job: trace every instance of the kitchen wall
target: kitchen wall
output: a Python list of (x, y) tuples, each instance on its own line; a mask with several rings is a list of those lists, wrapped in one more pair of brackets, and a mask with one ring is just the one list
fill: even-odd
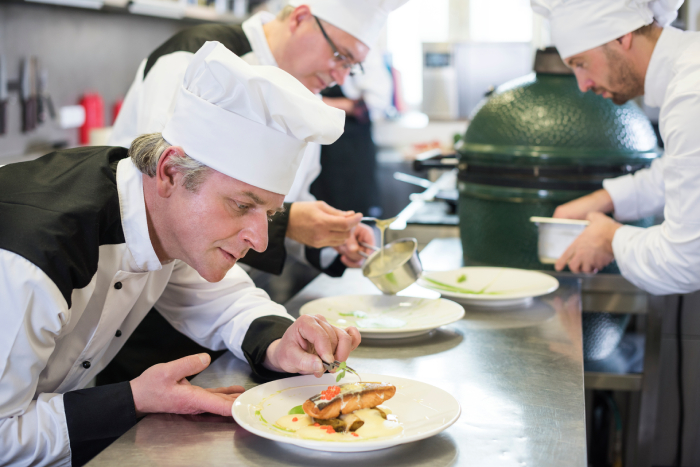
[(687, 29), (696, 31), (700, 30), (700, 0), (686, 0), (683, 6), (686, 11), (685, 17), (687, 18)]
[[(20, 2), (12, 3), (2, 2), (0, 6), (0, 54), (4, 54), (8, 68), (8, 79), (13, 80), (19, 77), (21, 58), (32, 55), (38, 57), (41, 66), (47, 68), (49, 73), (48, 87), (55, 107), (77, 104), (85, 91), (97, 91), (102, 95), (105, 105), (105, 124), (111, 125), (111, 108), (116, 99), (124, 95), (133, 79), (140, 61), (156, 47), (174, 33), (191, 24), (175, 20)], [(70, 145), (77, 144), (77, 129), (61, 130), (55, 122), (47, 122), (28, 134), (21, 133), (21, 110), (17, 93), (11, 91), (7, 111), (7, 133), (0, 137), (0, 165), (18, 159), (26, 153), (47, 152), (46, 147), (59, 142), (66, 142)]]

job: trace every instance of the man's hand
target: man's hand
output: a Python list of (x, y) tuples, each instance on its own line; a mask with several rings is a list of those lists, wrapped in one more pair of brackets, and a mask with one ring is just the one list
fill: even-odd
[(375, 243), (373, 230), (369, 226), (359, 223), (353, 230), (352, 234), (343, 245), (335, 248), (337, 252), (341, 255), (341, 262), (346, 266), (350, 268), (358, 268), (362, 266), (364, 258), (360, 253), (372, 254), (373, 250), (359, 245), (360, 242), (372, 245)]
[(608, 192), (603, 188), (592, 193), (559, 206), (555, 210), (553, 217), (556, 218), (579, 219), (586, 219), (588, 214), (592, 212), (607, 213), (612, 212), (614, 208), (613, 202)]
[(343, 245), (352, 234), (353, 229), (360, 223), (363, 214), (350, 211), (341, 211), (330, 206), (321, 200), (312, 202), (295, 202), (290, 205), (289, 221), (286, 236), (291, 239), (308, 246), (316, 248), (329, 247), (337, 247)]
[(351, 351), (357, 348), (361, 340), (359, 331), (354, 327), (343, 329), (330, 325), (322, 315), (301, 315), (285, 333), (282, 338), (275, 341), (268, 347), (264, 364), (266, 368), (274, 371), (307, 374), (313, 374), (317, 377), (321, 377), (325, 371), (320, 358), (329, 364), (335, 360), (346, 361)]
[(197, 374), (205, 369), (211, 361), (209, 354), (203, 353), (182, 358), (171, 362), (154, 365), (130, 382), (137, 415), (140, 416), (151, 413), (195, 414), (207, 412), (225, 416), (232, 416), (231, 410), (234, 401), (245, 389), (241, 386), (235, 386), (207, 389), (191, 385), (185, 377)]
[(323, 102), (330, 106), (343, 110), (347, 114), (352, 114), (355, 106), (355, 101), (352, 100), (345, 97), (327, 97), (323, 96)]
[(581, 234), (569, 247), (556, 262), (555, 267), (556, 271), (562, 271), (567, 264), (572, 273), (582, 272), (587, 274), (594, 273), (606, 266), (614, 259), (612, 244), (615, 232), (621, 225), (604, 214), (592, 211), (586, 218), (591, 222)]

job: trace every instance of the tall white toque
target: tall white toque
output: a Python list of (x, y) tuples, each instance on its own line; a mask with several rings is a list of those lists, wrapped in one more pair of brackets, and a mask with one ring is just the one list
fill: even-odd
[(345, 112), (325, 104), (297, 80), (280, 68), (268, 66), (251, 66), (218, 42), (206, 42), (194, 56), (185, 73), (184, 80), (177, 94), (175, 107), (162, 133), (163, 138), (172, 145), (182, 147), (188, 156), (226, 175), (271, 192), (286, 195), (291, 187), (308, 142), (331, 144), (344, 132)]
[(296, 7), (302, 5), (308, 5), (313, 15), (352, 35), (369, 47), (374, 47), (378, 41), (380, 33), (386, 23), (389, 14), (404, 4), (409, 0), (290, 0), (289, 5)]
[(677, 16), (677, 12), (684, 0), (530, 0), (533, 11), (550, 20), (551, 38), (563, 59), (602, 45), (648, 24), (655, 20), (663, 27), (668, 26)]

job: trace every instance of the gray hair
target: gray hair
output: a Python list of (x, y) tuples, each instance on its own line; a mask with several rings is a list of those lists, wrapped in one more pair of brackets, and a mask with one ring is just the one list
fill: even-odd
[[(162, 137), (161, 133), (151, 133), (139, 136), (132, 143), (128, 151), (128, 155), (139, 170), (150, 177), (155, 177), (159, 160), (164, 151), (172, 146)], [(194, 159), (185, 154), (181, 156), (170, 157), (169, 165), (183, 174), (183, 185), (189, 192), (196, 192), (208, 174), (211, 169), (207, 166)]]
[(294, 11), (295, 7), (290, 5), (287, 5), (281, 9), (275, 18), (279, 21), (283, 21), (287, 19), (291, 14)]

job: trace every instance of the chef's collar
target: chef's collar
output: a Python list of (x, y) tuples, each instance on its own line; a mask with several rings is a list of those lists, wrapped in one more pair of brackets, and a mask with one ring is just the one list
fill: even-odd
[(675, 63), (677, 56), (683, 51), (682, 42), (683, 31), (669, 26), (664, 28), (655, 46), (647, 70), (645, 80), (645, 90), (644, 101), (648, 106), (655, 107), (661, 107), (669, 84), (675, 73)]
[[(254, 65), (272, 66), (279, 67), (268, 44), (263, 27), (263, 25), (275, 19), (274, 15), (266, 11), (261, 11), (251, 17), (242, 24), (242, 28), (251, 45), (252, 51), (257, 61)], [(252, 65), (249, 60), (245, 60)], [(244, 56), (244, 60), (248, 57)]]
[(135, 263), (135, 268), (144, 272), (159, 270), (163, 267), (156, 254), (151, 242), (148, 230), (145, 201), (144, 196), (142, 174), (132, 162), (131, 158), (127, 157), (119, 162), (117, 169), (117, 187), (120, 206), (122, 226), (127, 246)]

